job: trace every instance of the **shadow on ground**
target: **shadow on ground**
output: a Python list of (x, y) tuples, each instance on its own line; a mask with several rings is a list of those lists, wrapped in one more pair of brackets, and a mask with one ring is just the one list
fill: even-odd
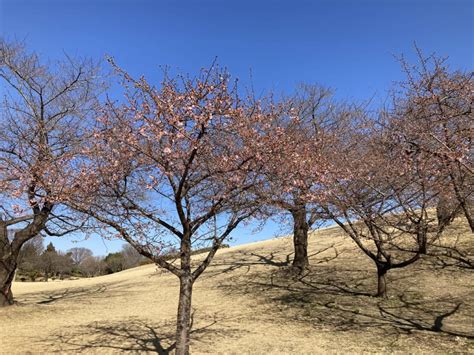
[[(244, 272), (226, 277), (218, 287), (228, 295), (237, 294), (255, 298), (261, 304), (276, 308), (280, 312), (275, 312), (285, 319), (310, 324), (316, 328), (338, 332), (363, 332), (369, 329), (380, 338), (373, 341), (383, 344), (396, 343), (401, 336), (417, 334), (421, 332), (420, 341), (432, 342), (434, 337), (443, 336), (443, 342), (456, 344), (457, 349), (472, 346), (474, 338), (474, 323), (472, 317), (474, 313), (474, 293), (467, 291), (464, 284), (452, 285), (452, 290), (438, 284), (437, 275), (423, 262), (400, 272), (392, 272), (389, 276), (389, 299), (381, 299), (371, 296), (376, 288), (375, 272), (374, 267), (356, 258), (350, 264), (347, 259), (340, 263), (336, 259), (346, 251), (336, 249), (332, 246), (312, 255), (311, 268), (299, 276), (292, 274), (288, 266), (291, 255), (270, 253), (243, 253), (238, 257), (217, 265), (211, 273), (210, 277), (244, 268)], [(450, 349), (449, 344), (444, 349)], [(426, 281), (431, 277), (432, 281)]]
[(48, 340), (52, 347), (59, 347), (58, 351), (84, 352), (109, 350), (124, 351), (147, 352), (155, 352), (161, 354), (167, 354), (174, 349), (174, 344), (172, 344), (172, 334), (170, 324), (150, 324), (140, 320), (129, 320), (115, 323), (107, 322), (95, 322), (84, 326), (67, 329), (56, 335), (51, 337)]
[[(46, 341), (40, 340), (41, 345), (62, 352), (94, 352), (115, 351), (120, 352), (124, 351), (131, 352), (146, 352), (162, 354), (170, 354), (175, 348), (175, 320), (164, 322), (148, 322), (141, 319), (127, 319), (122, 321), (112, 322), (95, 322), (82, 326), (71, 327), (55, 334)], [(245, 331), (222, 326), (218, 323), (223, 320), (214, 315), (213, 319), (206, 319), (199, 321), (202, 325), (193, 327), (191, 331), (191, 342), (211, 343), (217, 337), (221, 338), (229, 336), (236, 336)]]
[(81, 299), (81, 303), (84, 300), (90, 300), (91, 302), (96, 298), (104, 297), (103, 293), (107, 293), (107, 297), (119, 297), (127, 293), (133, 292), (128, 285), (119, 282), (113, 283), (102, 284), (86, 287), (74, 287), (63, 289), (57, 291), (30, 293), (25, 296), (20, 297), (18, 300), (19, 305), (23, 304), (34, 303), (42, 305), (48, 305), (71, 300), (73, 301), (77, 298)]

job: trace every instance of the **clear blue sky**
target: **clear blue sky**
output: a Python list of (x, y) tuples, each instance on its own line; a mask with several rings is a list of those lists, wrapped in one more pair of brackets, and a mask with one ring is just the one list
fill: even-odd
[[(414, 58), (413, 41), (427, 53), (436, 52), (441, 55), (447, 55), (452, 68), (473, 70), (474, 54), (474, 0), (400, 0), (266, 1), (252, 0), (229, 1), (91, 0), (0, 0), (0, 32), (8, 38), (24, 40), (29, 47), (48, 57), (58, 57), (64, 52), (75, 55), (101, 57), (105, 54), (114, 56), (117, 63), (135, 75), (143, 74), (151, 78), (159, 76), (158, 65), (167, 65), (185, 72), (195, 72), (198, 68), (209, 65), (215, 57), (246, 85), (250, 84), (248, 72), (252, 71), (253, 85), (257, 94), (270, 90), (277, 93), (290, 92), (298, 82), (318, 83), (335, 88), (340, 98), (361, 100), (375, 96), (376, 101), (382, 101), (392, 82), (401, 79), (401, 74), (394, 56), (403, 53), (409, 58)], [(107, 242), (92, 239), (74, 245), (89, 247), (99, 254), (120, 249), (121, 241)], [(271, 225), (255, 236), (248, 236), (243, 228), (236, 232), (236, 244), (273, 236), (275, 227)], [(71, 238), (54, 239), (54, 244), (64, 250), (71, 246)]]

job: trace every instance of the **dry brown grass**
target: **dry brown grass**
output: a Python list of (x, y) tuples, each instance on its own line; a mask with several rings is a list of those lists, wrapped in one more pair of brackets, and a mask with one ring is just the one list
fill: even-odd
[[(296, 278), (288, 273), (286, 266), (291, 257), (291, 238), (282, 238), (222, 250), (206, 272), (197, 282), (193, 293), (194, 319), (191, 348), (193, 353), (277, 354), (296, 353), (379, 353), (383, 352), (416, 353), (474, 353), (474, 279), (472, 270), (451, 266), (427, 258), (405, 269), (389, 271), (389, 299), (382, 300), (369, 296), (375, 289), (375, 270), (373, 264), (355, 248), (352, 242), (342, 236), (338, 229), (332, 228), (315, 233), (310, 239), (311, 269), (302, 277)], [(9, 354), (16, 353), (84, 352), (89, 353), (145, 352), (165, 354), (172, 349), (178, 290), (177, 278), (168, 273), (158, 272), (152, 264), (111, 275), (89, 279), (44, 283), (16, 283), (13, 288), (19, 304), (8, 309), (0, 309), (0, 352)], [(471, 248), (474, 240), (465, 227), (458, 225), (449, 232), (453, 235), (464, 234), (465, 248)]]

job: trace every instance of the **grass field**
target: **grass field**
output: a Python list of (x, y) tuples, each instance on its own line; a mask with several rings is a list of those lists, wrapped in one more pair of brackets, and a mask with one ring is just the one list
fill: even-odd
[[(221, 250), (209, 268), (196, 283), (193, 295), (194, 317), (191, 348), (192, 353), (276, 354), (389, 352), (408, 353), (474, 353), (474, 274), (472, 270), (440, 265), (427, 258), (405, 269), (390, 271), (388, 275), (388, 299), (382, 300), (370, 296), (376, 289), (375, 267), (338, 229), (330, 228), (313, 234), (310, 240), (311, 270), (301, 278), (289, 277), (286, 267), (291, 257), (292, 243), (290, 238), (282, 238)], [(172, 349), (178, 293), (178, 279), (171, 274), (159, 271), (151, 264), (110, 275), (87, 279), (41, 283), (14, 283), (14, 291), (18, 304), (7, 309), (0, 309), (0, 352), (8, 354), (21, 353), (84, 352), (88, 353), (145, 352), (165, 354)], [(466, 245), (471, 247), (474, 239), (460, 223), (451, 233), (463, 233)]]

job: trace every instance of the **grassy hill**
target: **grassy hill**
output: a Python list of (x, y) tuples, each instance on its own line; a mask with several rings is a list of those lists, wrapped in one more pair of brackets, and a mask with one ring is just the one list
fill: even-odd
[[(376, 289), (375, 266), (336, 227), (313, 233), (310, 239), (311, 270), (301, 278), (290, 278), (285, 268), (291, 258), (292, 238), (281, 238), (221, 250), (211, 265), (195, 285), (193, 296), (194, 318), (191, 348), (192, 353), (276, 354), (389, 352), (434, 353), (474, 352), (474, 270), (450, 266), (428, 257), (405, 269), (390, 271), (388, 275), (389, 299), (383, 300), (369, 296)], [(7, 309), (0, 309), (0, 353), (76, 352), (99, 353), (134, 352), (167, 353), (173, 342), (178, 293), (178, 281), (175, 276), (159, 270), (152, 264), (114, 274), (88, 279), (40, 283), (14, 283), (14, 293), (19, 304)], [(466, 249), (473, 249), (474, 239), (465, 226), (458, 223), (446, 233), (453, 238), (460, 235)]]

